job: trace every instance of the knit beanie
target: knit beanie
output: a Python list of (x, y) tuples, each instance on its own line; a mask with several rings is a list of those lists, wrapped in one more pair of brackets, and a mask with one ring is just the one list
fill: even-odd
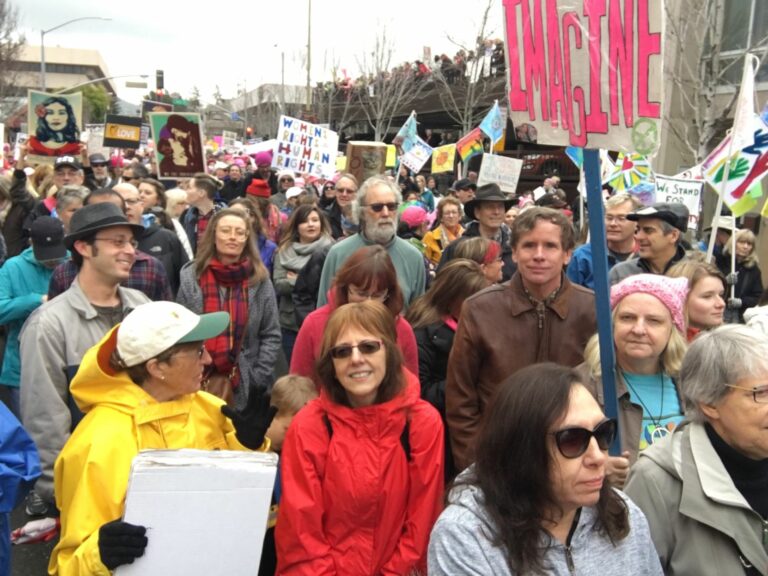
[(652, 274), (639, 274), (628, 277), (611, 288), (610, 301), (611, 309), (614, 310), (620, 301), (628, 295), (639, 293), (649, 294), (655, 297), (669, 310), (674, 324), (683, 335), (686, 333), (684, 317), (684, 308), (688, 290), (688, 280), (684, 278), (670, 278), (665, 276)]
[(271, 195), (271, 189), (268, 182), (260, 179), (254, 178), (251, 183), (246, 190), (246, 194), (259, 197), (269, 198)]

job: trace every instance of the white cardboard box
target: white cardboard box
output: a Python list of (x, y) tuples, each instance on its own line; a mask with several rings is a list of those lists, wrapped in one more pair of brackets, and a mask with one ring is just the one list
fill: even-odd
[(119, 576), (218, 575), (257, 575), (278, 461), (275, 453), (227, 451), (184, 450), (155, 450), (141, 452), (133, 461), (123, 521), (147, 527), (148, 544), (144, 555), (132, 564), (119, 567), (114, 573)]

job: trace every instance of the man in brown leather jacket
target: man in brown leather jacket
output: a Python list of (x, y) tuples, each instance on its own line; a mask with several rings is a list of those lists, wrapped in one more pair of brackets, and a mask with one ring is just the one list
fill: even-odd
[(531, 364), (548, 361), (574, 367), (582, 362), (584, 348), (590, 336), (596, 332), (596, 319), (593, 291), (571, 283), (562, 271), (569, 261), (575, 242), (573, 228), (561, 211), (536, 207), (523, 212), (514, 223), (510, 241), (518, 271), (508, 282), (485, 289), (465, 301), (449, 361), (446, 388), (446, 410), (452, 448), (458, 470), (465, 468), (473, 462), (473, 444), (487, 406), (499, 384), (516, 371)]

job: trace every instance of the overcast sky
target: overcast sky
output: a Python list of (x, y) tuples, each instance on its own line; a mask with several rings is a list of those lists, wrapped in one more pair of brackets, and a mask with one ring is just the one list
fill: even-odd
[[(306, 81), (307, 0), (239, 0), (196, 3), (177, 0), (135, 0), (123, 2), (80, 0), (71, 3), (46, 0), (10, 0), (18, 9), (20, 27), (30, 45), (40, 45), (40, 29), (47, 30), (71, 19), (88, 16), (101, 16), (112, 20), (77, 22), (46, 34), (45, 45), (99, 50), (110, 75), (149, 74), (149, 89), (154, 89), (155, 69), (164, 69), (166, 89), (188, 96), (196, 85), (204, 101), (211, 101), (217, 84), (225, 98), (236, 96), (239, 87), (245, 86), (250, 90), (263, 83), (279, 83), (281, 76), (281, 52), (285, 52), (285, 82), (304, 85)], [(432, 54), (445, 52), (452, 56), (458, 49), (447, 36), (471, 46), (479, 31), (486, 2), (482, 0), (430, 2), (407, 0), (388, 0), (384, 2), (353, 0), (312, 0), (312, 82), (330, 79), (332, 65), (336, 63), (354, 77), (358, 70), (357, 61), (373, 51), (377, 34), (384, 30), (394, 42), (393, 65), (421, 58), (424, 46), (431, 46)], [(501, 1), (493, 0), (486, 36), (502, 38), (503, 34)], [(126, 78), (114, 80), (121, 98), (137, 103), (148, 90), (125, 89)]]

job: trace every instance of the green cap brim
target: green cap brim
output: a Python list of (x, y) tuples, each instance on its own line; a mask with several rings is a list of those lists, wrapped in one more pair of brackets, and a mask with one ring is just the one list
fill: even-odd
[(213, 313), (203, 314), (199, 316), (200, 320), (197, 326), (183, 337), (178, 340), (177, 344), (201, 341), (209, 339), (219, 335), (226, 329), (230, 321), (230, 315), (226, 312), (215, 312)]

